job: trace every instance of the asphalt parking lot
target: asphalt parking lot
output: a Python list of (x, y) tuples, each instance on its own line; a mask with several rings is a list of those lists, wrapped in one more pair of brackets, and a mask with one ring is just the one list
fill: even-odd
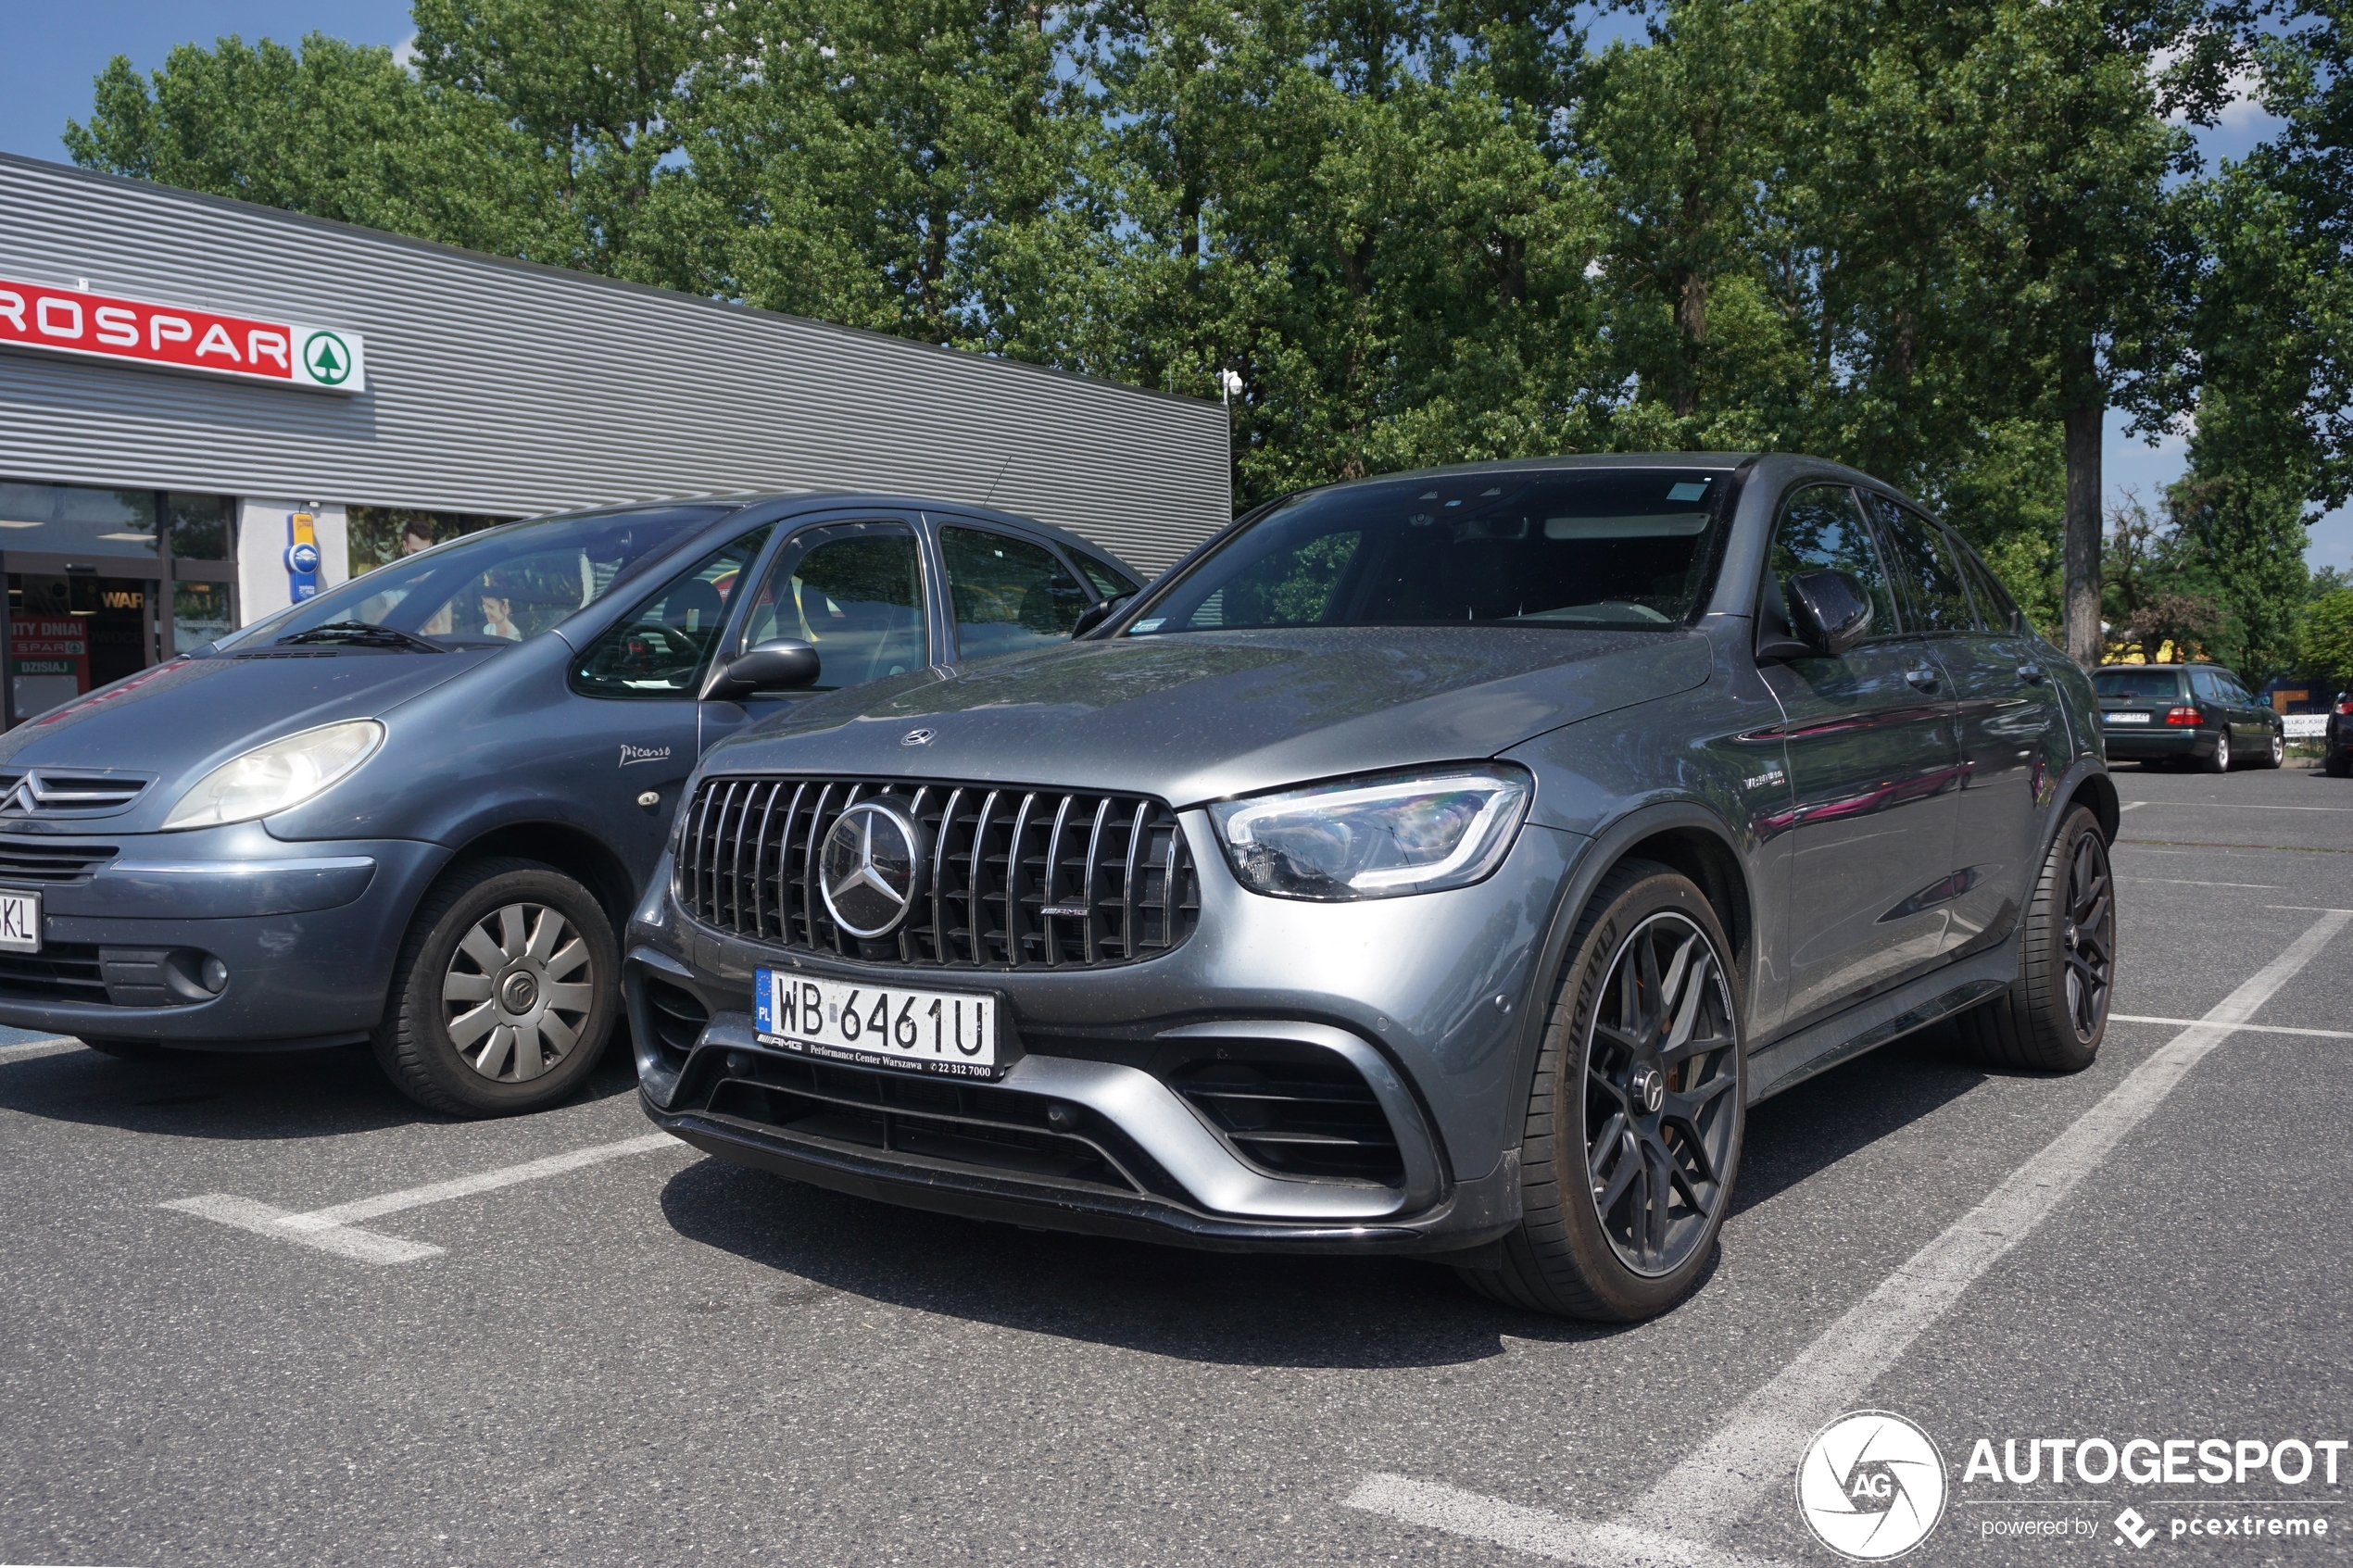
[[(0, 1560), (9, 1563), (1350, 1562), (1834, 1562), (1801, 1522), (1791, 1487), (1805, 1438), (1832, 1414), (1867, 1407), (1902, 1413), (1935, 1437), (1953, 1484), (1943, 1523), (1908, 1561), (2037, 1563), (2143, 1557), (2252, 1563), (2341, 1560), (2353, 1525), (2353, 1451), (2331, 1451), (2339, 1481), (2109, 1484), (1964, 1480), (1976, 1439), (2353, 1439), (2353, 786), (2297, 767), (2215, 777), (2121, 771), (2120, 1015), (2097, 1066), (2072, 1079), (1985, 1072), (1931, 1030), (1759, 1107), (1719, 1263), (1691, 1302), (1633, 1329), (1568, 1325), (1490, 1306), (1435, 1267), (1407, 1261), (1223, 1257), (1021, 1231), (894, 1210), (706, 1160), (648, 1130), (617, 1056), (581, 1100), (532, 1119), (459, 1124), (416, 1110), (353, 1051), (125, 1064), (67, 1044), (1, 1044)], [(2171, 1535), (2171, 1520), (2289, 1514), (2332, 1522), (2327, 1537)], [(2156, 1531), (2144, 1549), (2110, 1523), (2128, 1505)]]

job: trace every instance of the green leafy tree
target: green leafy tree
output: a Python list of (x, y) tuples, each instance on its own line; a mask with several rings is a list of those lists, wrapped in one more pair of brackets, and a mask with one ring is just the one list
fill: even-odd
[(2312, 602), (2302, 631), (2297, 663), (2302, 670), (2323, 678), (2330, 695), (2353, 689), (2353, 589), (2338, 588)]

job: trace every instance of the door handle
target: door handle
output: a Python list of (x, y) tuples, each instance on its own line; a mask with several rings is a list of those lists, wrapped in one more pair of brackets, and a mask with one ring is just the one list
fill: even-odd
[(1924, 665), (1906, 671), (1906, 678), (1908, 684), (1922, 691), (1933, 691), (1939, 684), (1939, 675), (1933, 668)]
[(2018, 667), (2017, 673), (2020, 679), (2030, 684), (2041, 684), (2045, 677), (2045, 672), (2040, 664), (2030, 662)]

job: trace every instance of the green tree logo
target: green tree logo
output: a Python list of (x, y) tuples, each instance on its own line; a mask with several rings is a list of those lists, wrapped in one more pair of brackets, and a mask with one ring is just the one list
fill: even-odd
[(342, 339), (332, 332), (321, 331), (310, 335), (304, 345), (303, 360), (308, 372), (317, 383), (331, 386), (340, 384), (348, 378), (352, 365), (351, 353)]

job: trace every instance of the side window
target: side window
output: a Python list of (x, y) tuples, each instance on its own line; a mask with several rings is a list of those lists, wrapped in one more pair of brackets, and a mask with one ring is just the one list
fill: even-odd
[(2190, 671), (2193, 693), (2197, 698), (2204, 702), (2223, 703), (2228, 700), (2222, 691), (2215, 671), (2200, 668)]
[(764, 527), (734, 541), (660, 589), (589, 647), (574, 665), (571, 676), (572, 688), (585, 696), (629, 699), (661, 699), (693, 695), (707, 671), (736, 590), (761, 548), (769, 531)]
[(1026, 651), (1068, 639), (1079, 615), (1095, 601), (1046, 548), (1008, 535), (969, 528), (944, 527), (940, 536), (963, 660), (976, 660)]
[(1932, 524), (1910, 511), (1874, 497), (1875, 505), (1890, 551), (1889, 570), (1899, 584), (1908, 624), (1916, 630), (1931, 633), (1969, 632), (1976, 628), (1973, 612), (1950, 546)]
[(1109, 564), (1082, 552), (1073, 552), (1073, 557), (1081, 571), (1103, 599), (1114, 599), (1139, 592), (1139, 585)]
[(1992, 571), (1972, 550), (1962, 544), (1956, 552), (1977, 608), (1981, 630), (2003, 633), (2024, 630), (2016, 603)]
[(787, 542), (751, 604), (742, 642), (746, 646), (774, 637), (794, 637), (810, 642), (820, 652), (821, 672), (815, 690), (832, 690), (922, 667), (926, 662), (921, 573), (915, 539), (910, 530), (892, 524), (856, 524), (812, 531)]
[(1887, 582), (1853, 491), (1843, 485), (1824, 484), (1799, 490), (1785, 502), (1776, 527), (1760, 611), (1774, 631), (1789, 630), (1785, 583), (1792, 575), (1806, 571), (1834, 570), (1847, 573), (1862, 584), (1872, 605), (1872, 620), (1866, 641), (1896, 633), (1899, 628)]

